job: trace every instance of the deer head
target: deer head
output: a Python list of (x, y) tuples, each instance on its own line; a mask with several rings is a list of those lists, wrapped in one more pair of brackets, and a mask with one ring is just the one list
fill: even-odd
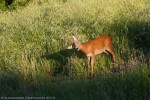
[(78, 51), (81, 45), (78, 41), (76, 37), (74, 36), (72, 36), (71, 40), (72, 38), (72, 45), (67, 48), (68, 49), (78, 49)]

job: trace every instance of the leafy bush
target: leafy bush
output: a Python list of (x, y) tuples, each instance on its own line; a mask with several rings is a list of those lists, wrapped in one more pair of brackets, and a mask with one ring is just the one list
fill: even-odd
[(1, 0), (0, 3), (0, 9), (1, 11), (12, 10), (24, 7), (25, 6), (31, 1), (33, 0)]
[(6, 1), (4, 0), (0, 0), (0, 9), (1, 11), (5, 11), (7, 9), (6, 5)]

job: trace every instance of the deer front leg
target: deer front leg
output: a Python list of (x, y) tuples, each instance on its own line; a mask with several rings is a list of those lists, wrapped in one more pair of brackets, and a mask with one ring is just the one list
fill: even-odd
[(94, 62), (95, 56), (92, 56), (91, 59), (91, 76), (95, 75), (94, 74)]
[(91, 57), (90, 56), (86, 57), (88, 58), (88, 77), (90, 77), (90, 72), (91, 74), (90, 70), (91, 72)]

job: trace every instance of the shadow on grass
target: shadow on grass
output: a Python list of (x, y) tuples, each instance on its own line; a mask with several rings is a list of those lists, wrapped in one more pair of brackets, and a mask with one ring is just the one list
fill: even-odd
[(140, 20), (136, 18), (134, 19), (128, 18), (124, 18), (120, 17), (118, 22), (113, 23), (110, 27), (111, 31), (116, 33), (120, 33), (118, 35), (118, 37), (126, 37), (128, 41), (129, 45), (131, 49), (134, 48), (138, 50), (142, 50), (146, 58), (149, 57), (150, 59), (150, 28), (149, 21), (140, 21)]
[(109, 75), (107, 76), (89, 80), (85, 79), (81, 80), (66, 80), (53, 82), (49, 81), (49, 77), (44, 77), (47, 79), (43, 80), (39, 77), (36, 82), (33, 78), (33, 80), (29, 82), (28, 80), (23, 78), (22, 74), (17, 71), (18, 70), (15, 71), (12, 69), (0, 75), (0, 97), (25, 97), (23, 98), (32, 97), (46, 97), (53, 98), (57, 100), (86, 100), (90, 98), (90, 100), (97, 100), (98, 97), (102, 100), (106, 100), (104, 99), (108, 98), (111, 100), (120, 100), (123, 98), (126, 100), (149, 100), (150, 96), (149, 94), (150, 92), (150, 83), (149, 81), (150, 77), (150, 73), (148, 69), (138, 70), (131, 73), (132, 72), (121, 73)]
[[(1, 70), (0, 73), (0, 97), (5, 96), (16, 96), (20, 94), (24, 95), (22, 94), (25, 94), (21, 92), (21, 91), (19, 90), (24, 89), (25, 92), (26, 90), (24, 88), (23, 81), (24, 83), (23, 79), (24, 80), (23, 76), (19, 71), (17, 68), (13, 67), (14, 68), (10, 68), (5, 70)], [(20, 93), (17, 92), (20, 91)]]
[(85, 58), (84, 54), (83, 53), (79, 51), (79, 52), (75, 50), (71, 49), (73, 50), (64, 49), (66, 50), (63, 50), (49, 54), (49, 53), (44, 54), (46, 55), (42, 55), (42, 58), (46, 58), (48, 60), (54, 60), (56, 62), (56, 66), (55, 66), (53, 74), (54, 74), (55, 77), (57, 74), (61, 74), (68, 75), (69, 71), (69, 68), (67, 67), (70, 67), (69, 63), (70, 57), (75, 56), (77, 56), (79, 58)]

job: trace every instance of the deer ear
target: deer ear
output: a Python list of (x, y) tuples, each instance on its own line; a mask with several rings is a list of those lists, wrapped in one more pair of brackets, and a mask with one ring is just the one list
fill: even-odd
[(72, 40), (75, 42), (78, 42), (77, 38), (74, 36), (72, 36)]

